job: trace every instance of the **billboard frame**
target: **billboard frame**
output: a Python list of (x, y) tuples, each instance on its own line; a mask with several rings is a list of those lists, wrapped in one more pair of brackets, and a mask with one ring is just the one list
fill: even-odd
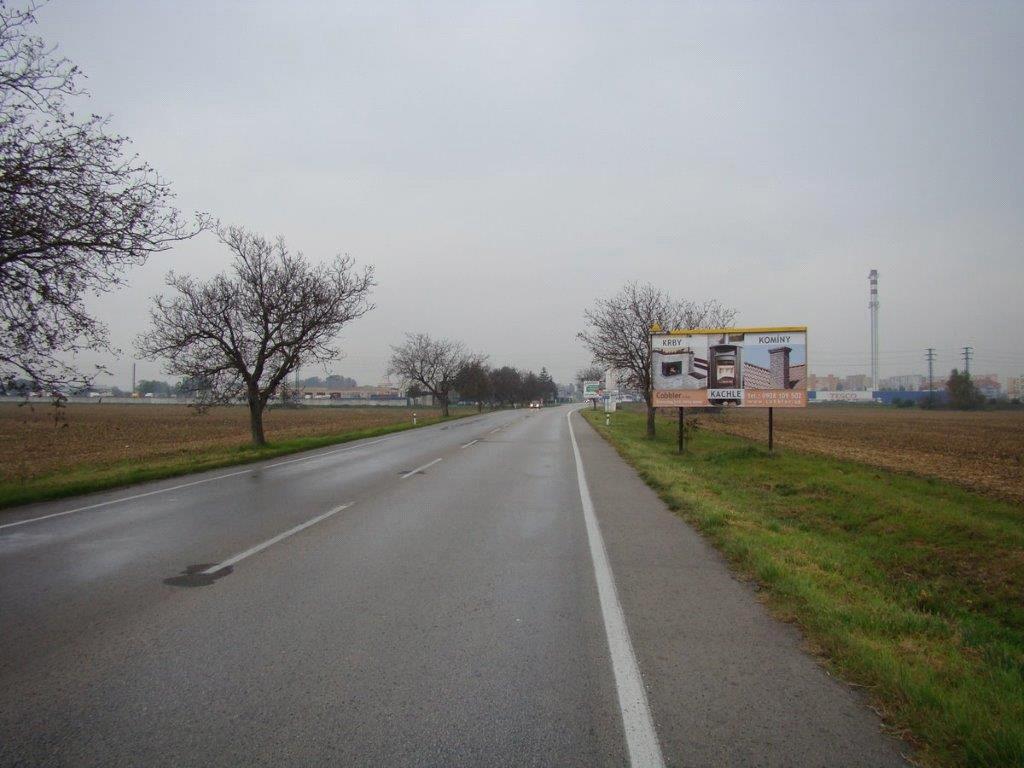
[[(743, 359), (746, 339), (730, 339), (731, 335), (744, 337), (749, 334), (802, 334), (803, 365), (807, 366), (808, 326), (742, 326), (726, 328), (663, 329), (655, 323), (649, 331), (648, 344), (651, 362), (649, 397), (653, 408), (673, 406), (659, 403), (655, 382), (655, 337), (701, 337), (724, 336), (724, 342), (714, 346), (723, 348), (713, 359), (709, 351), (706, 360), (696, 360), (693, 349), (678, 354), (689, 355), (690, 376), (695, 379), (703, 377), (706, 381), (704, 386), (694, 386), (679, 390), (710, 391), (712, 382), (728, 384), (714, 388), (719, 393), (714, 403), (707, 394), (702, 403), (689, 406), (701, 408), (721, 406), (747, 408), (768, 408), (768, 448), (771, 453), (774, 447), (774, 407), (808, 407), (806, 382), (807, 370), (805, 366), (802, 394), (800, 402), (776, 402), (779, 394), (791, 391), (788, 386), (780, 389), (764, 388), (749, 388), (751, 392), (768, 393), (756, 404), (746, 405), (748, 387), (742, 386), (745, 370)], [(684, 452), (684, 428), (685, 406), (681, 404), (676, 406), (678, 410), (678, 453)], [(784, 360), (783, 384), (788, 380), (790, 349), (779, 347), (771, 353), (779, 353)], [(671, 376), (681, 376), (687, 360), (684, 358), (667, 363)], [(771, 366), (772, 376), (777, 376), (774, 357)], [(780, 398), (787, 401), (795, 398)], [(764, 346), (763, 342), (754, 347)]]

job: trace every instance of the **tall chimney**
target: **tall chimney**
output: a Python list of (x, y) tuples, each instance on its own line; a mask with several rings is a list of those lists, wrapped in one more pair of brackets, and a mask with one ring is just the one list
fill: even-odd
[(879, 352), (878, 329), (878, 310), (879, 306), (878, 293), (878, 270), (872, 269), (869, 274), (870, 290), (870, 300), (869, 304), (871, 328), (871, 386), (873, 391), (878, 389), (879, 383), (879, 375), (878, 358)]
[(791, 348), (786, 346), (769, 349), (770, 365), (770, 374), (772, 382), (772, 387), (776, 389), (788, 389), (790, 386), (790, 358)]

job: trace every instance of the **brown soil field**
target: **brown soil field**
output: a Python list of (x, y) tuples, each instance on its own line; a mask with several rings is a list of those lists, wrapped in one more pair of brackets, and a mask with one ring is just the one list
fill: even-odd
[[(248, 410), (243, 407), (222, 407), (199, 413), (184, 405), (116, 404), (69, 404), (59, 409), (48, 403), (19, 405), (0, 403), (0, 482), (25, 481), (73, 467), (103, 467), (129, 460), (141, 462), (151, 459), (177, 457), (210, 449), (247, 445), (249, 441)], [(403, 408), (306, 407), (299, 409), (276, 409), (265, 412), (265, 429), (269, 442), (293, 438), (333, 435), (409, 421), (411, 413)], [(420, 418), (437, 418), (439, 409), (417, 408)]]
[[(1013, 501), (1024, 502), (1024, 411), (981, 411), (975, 412), (931, 411), (882, 407), (810, 406), (805, 409), (774, 409), (775, 445), (858, 461), (887, 469), (944, 479), (968, 488)], [(700, 427), (767, 442), (767, 412), (761, 409), (737, 410), (699, 416), (697, 423)]]

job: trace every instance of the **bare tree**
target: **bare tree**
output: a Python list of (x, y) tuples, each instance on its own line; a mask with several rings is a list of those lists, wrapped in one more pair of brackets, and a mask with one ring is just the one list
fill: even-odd
[(655, 324), (667, 330), (719, 327), (726, 327), (735, 321), (736, 310), (723, 307), (719, 302), (712, 300), (701, 303), (673, 299), (669, 294), (649, 284), (627, 283), (619, 293), (609, 299), (598, 299), (592, 308), (585, 311), (584, 315), (589, 327), (577, 335), (591, 353), (595, 362), (621, 372), (626, 384), (644, 392), (647, 408), (647, 436), (653, 438), (655, 434), (655, 410), (652, 404), (650, 331)]
[(94, 376), (82, 374), (61, 357), (87, 350), (110, 350), (106, 328), (86, 311), (84, 299), (124, 284), (124, 271), (177, 242), (192, 237), (209, 224), (203, 216), (192, 225), (186, 224), (171, 204), (171, 187), (137, 156), (125, 156), (128, 138), (108, 132), (108, 120), (99, 116), (76, 117), (66, 99), (85, 95), (78, 68), (30, 33), (37, 4), (16, 11), (0, 1), (0, 389), (7, 388), (16, 377), (28, 377), (38, 387), (85, 387)]
[(577, 371), (576, 376), (576, 380), (581, 393), (583, 389), (583, 383), (586, 381), (599, 381), (603, 380), (605, 373), (605, 369), (600, 366), (595, 365), (591, 365)]
[(473, 363), (482, 363), (485, 357), (467, 352), (462, 342), (443, 339), (434, 339), (426, 333), (406, 334), (406, 341), (401, 345), (393, 346), (387, 374), (397, 376), (406, 384), (418, 384), (431, 394), (441, 407), (443, 416), (449, 416), (449, 398), (460, 370)]
[(357, 272), (352, 257), (339, 255), (329, 264), (311, 265), (301, 253), (291, 254), (282, 239), (269, 240), (238, 227), (217, 230), (220, 239), (234, 255), (233, 271), (203, 283), (190, 277), (168, 274), (167, 284), (177, 292), (169, 298), (158, 296), (154, 299), (151, 330), (137, 338), (137, 347), (145, 357), (167, 359), (166, 372), (204, 383), (197, 393), (197, 405), (203, 407), (245, 398), (249, 408), (252, 439), (256, 445), (264, 445), (263, 412), (268, 401), (298, 364), (313, 365), (336, 359), (340, 351), (332, 343), (344, 325), (373, 309), (367, 298), (374, 283), (372, 266)]

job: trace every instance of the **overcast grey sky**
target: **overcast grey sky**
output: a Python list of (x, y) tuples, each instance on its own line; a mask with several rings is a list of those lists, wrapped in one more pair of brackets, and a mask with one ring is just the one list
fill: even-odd
[[(141, 155), (173, 182), (180, 204), (288, 241), (314, 259), (344, 251), (377, 268), (376, 311), (349, 327), (337, 371), (371, 384), (382, 378), (389, 346), (410, 330), (460, 338), (498, 363), (549, 370), (563, 382), (589, 359), (574, 337), (586, 306), (632, 279), (657, 283), (680, 297), (719, 299), (738, 308), (742, 325), (807, 324), (814, 372), (867, 372), (869, 269), (880, 270), (882, 375), (924, 371), (924, 347), (939, 348), (939, 370), (949, 370), (961, 345), (976, 347), (975, 372), (1024, 373), (1021, 294), (1024, 263), (1024, 3), (710, 3), (393, 3), (55, 0), (39, 13), (39, 32), (87, 72), (91, 111), (112, 115), (114, 129), (130, 136)], [(229, 256), (210, 236), (156, 257), (131, 275), (131, 287), (95, 304), (124, 350), (147, 321), (148, 302), (169, 269), (209, 276), (227, 266)], [(124, 383), (132, 367), (128, 355), (111, 368)], [(158, 375), (158, 364), (144, 363), (139, 376)]]

